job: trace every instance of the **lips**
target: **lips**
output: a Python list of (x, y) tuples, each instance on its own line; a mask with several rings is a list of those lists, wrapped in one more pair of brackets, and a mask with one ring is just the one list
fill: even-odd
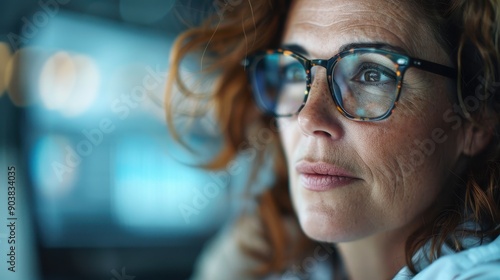
[(296, 170), (299, 175), (300, 180), (303, 187), (309, 190), (319, 192), (326, 191), (348, 185), (360, 179), (345, 169), (335, 165), (323, 162), (317, 162), (301, 161), (296, 164)]

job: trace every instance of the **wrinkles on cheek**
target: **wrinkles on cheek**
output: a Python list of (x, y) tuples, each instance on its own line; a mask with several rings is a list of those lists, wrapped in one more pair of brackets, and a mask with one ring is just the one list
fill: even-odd
[[(363, 163), (370, 170), (371, 174), (372, 195), (377, 197), (377, 200), (381, 202), (380, 205), (396, 203), (400, 203), (407, 196), (406, 187), (412, 184), (412, 167), (411, 151), (414, 147), (412, 141), (419, 132), (408, 132), (408, 125), (414, 123), (410, 118), (405, 121), (391, 117), (392, 119), (372, 125), (374, 127), (363, 127), (364, 137), (353, 140), (357, 142), (358, 152), (363, 159)], [(416, 127), (417, 131), (420, 128)]]
[(396, 124), (401, 131), (407, 131), (413, 135), (411, 141), (420, 138), (427, 138), (431, 137), (432, 130), (436, 128), (443, 128), (445, 127), (443, 114), (452, 106), (448, 96), (449, 94), (444, 86), (435, 86), (432, 82), (431, 84), (419, 89), (407, 87), (402, 90), (400, 99), (396, 106), (391, 117), (400, 121)]
[(414, 119), (419, 123), (426, 119), (425, 116), (429, 116), (431, 114), (441, 113), (443, 105), (449, 102), (448, 95), (449, 88), (443, 82), (439, 77), (432, 77), (426, 73), (421, 73), (424, 71), (420, 71), (416, 74), (417, 71), (413, 69), (409, 69), (404, 77), (399, 101), (394, 112), (402, 115), (406, 118), (410, 118)]
[(385, 155), (388, 157), (383, 161), (378, 161), (382, 162), (376, 165), (372, 164), (372, 172), (375, 179), (376, 177), (375, 185), (378, 189), (373, 189), (374, 195), (380, 196), (377, 199), (385, 206), (393, 205), (400, 202), (405, 196), (405, 187), (408, 176), (405, 176), (404, 167), (404, 163), (401, 162), (401, 158), (396, 154), (392, 156)]
[(406, 184), (407, 177), (406, 177), (403, 169), (405, 157), (400, 157), (401, 151), (403, 148), (386, 142), (386, 146), (381, 143), (375, 143), (372, 141), (369, 145), (365, 147), (365, 151), (360, 152), (364, 154), (363, 165), (368, 166), (371, 173), (369, 178), (372, 178), (370, 191), (372, 196), (376, 198), (376, 201), (379, 201), (384, 208), (399, 201), (405, 196), (404, 187)]
[(391, 117), (397, 118), (412, 119), (417, 120), (413, 124), (408, 126), (407, 129), (413, 129), (413, 127), (417, 126), (422, 124), (423, 120), (422, 115), (423, 117), (427, 112), (428, 114), (429, 106), (432, 106), (432, 104), (426, 100), (420, 97), (414, 96), (410, 98), (405, 98), (404, 100), (399, 102), (396, 106)]

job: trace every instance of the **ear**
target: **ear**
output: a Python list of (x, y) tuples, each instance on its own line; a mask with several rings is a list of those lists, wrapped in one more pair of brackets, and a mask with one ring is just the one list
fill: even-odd
[(478, 126), (469, 122), (470, 123), (466, 124), (465, 131), (464, 140), (465, 138), (463, 149), (463, 154), (470, 156), (474, 156), (476, 155), (486, 148), (486, 146), (490, 143), (493, 133), (493, 129), (487, 126), (483, 127)]

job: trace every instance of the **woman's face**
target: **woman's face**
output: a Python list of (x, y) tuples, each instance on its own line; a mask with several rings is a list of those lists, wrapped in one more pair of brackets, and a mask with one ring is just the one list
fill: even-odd
[[(318, 68), (306, 105), (296, 117), (279, 119), (280, 134), (288, 165), (292, 200), (301, 225), (306, 234), (313, 239), (330, 242), (345, 242), (385, 232), (413, 229), (422, 221), (424, 214), (440, 205), (439, 196), (456, 165), (463, 146), (463, 132), (452, 113), (452, 104), (449, 97), (453, 90), (453, 80), (414, 68), (406, 71), (400, 99), (392, 115), (386, 120), (375, 122), (358, 122), (347, 119), (338, 112), (329, 91), (324, 68)], [(429, 30), (404, 5), (388, 0), (320, 0), (312, 1), (298, 0), (293, 3), (286, 25), (282, 44), (287, 45), (298, 45), (307, 51), (305, 57), (327, 59), (335, 55), (341, 47), (350, 44), (383, 43), (402, 50), (411, 56), (451, 66), (447, 55), (438, 44)]]

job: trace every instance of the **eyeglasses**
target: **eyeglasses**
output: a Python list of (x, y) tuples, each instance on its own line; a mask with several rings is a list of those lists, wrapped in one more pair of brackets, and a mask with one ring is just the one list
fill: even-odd
[(316, 71), (315, 65), (326, 68), (327, 79), (331, 95), (338, 111), (348, 119), (359, 121), (377, 121), (385, 119), (390, 116), (400, 96), (405, 71), (409, 68), (413, 67), (450, 78), (456, 78), (456, 70), (446, 66), (377, 48), (353, 48), (340, 52), (328, 60), (318, 59), (308, 59), (301, 55), (286, 49), (267, 50), (255, 54), (244, 60), (243, 65), (248, 68), (248, 73), (254, 96), (257, 104), (264, 112), (277, 117), (288, 117), (299, 113), (306, 103)]

